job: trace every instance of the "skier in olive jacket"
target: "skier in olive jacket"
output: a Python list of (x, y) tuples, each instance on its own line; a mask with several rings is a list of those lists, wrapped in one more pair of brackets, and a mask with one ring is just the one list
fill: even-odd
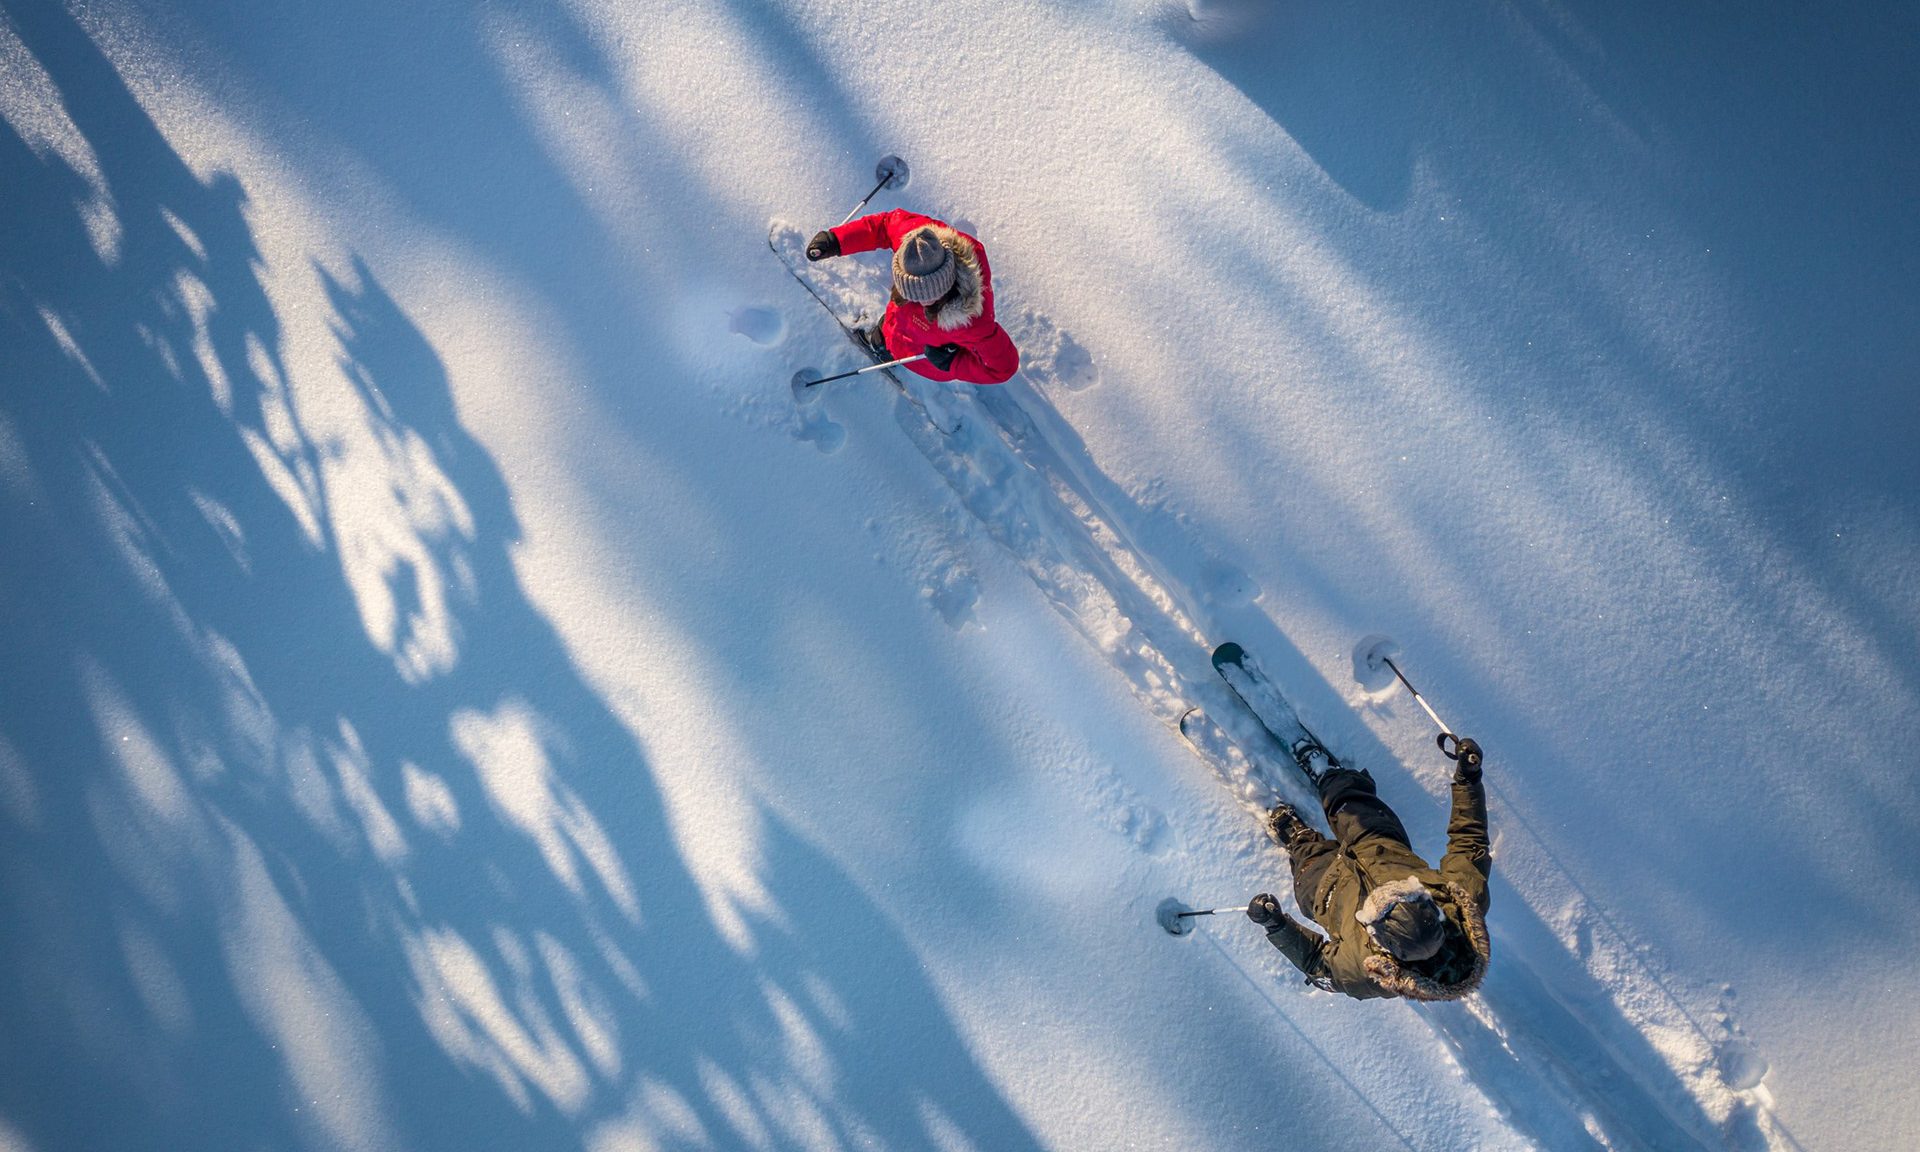
[(860, 218), (813, 236), (805, 252), (810, 261), (886, 248), (893, 250), (893, 287), (879, 331), (886, 352), (896, 359), (925, 353), (927, 359), (906, 365), (917, 373), (937, 381), (958, 380), (975, 384), (999, 384), (1012, 377), (1019, 367), (1019, 355), (1010, 337), (995, 320), (991, 277), (985, 251), (977, 239), (926, 216), (901, 209)]
[(1296, 900), (1327, 934), (1325, 938), (1286, 914), (1274, 896), (1264, 893), (1253, 898), (1246, 915), (1267, 931), (1268, 939), (1317, 986), (1357, 998), (1400, 997), (1422, 1000), (1453, 1000), (1478, 988), (1491, 955), (1485, 920), (1491, 864), (1481, 750), (1473, 740), (1457, 740), (1447, 850), (1437, 870), (1413, 852), (1403, 824), (1377, 795), (1371, 777), (1361, 769), (1329, 768), (1315, 781), (1334, 836), (1330, 839), (1307, 825), (1290, 805), (1278, 805), (1268, 814), (1268, 832), (1289, 854)]

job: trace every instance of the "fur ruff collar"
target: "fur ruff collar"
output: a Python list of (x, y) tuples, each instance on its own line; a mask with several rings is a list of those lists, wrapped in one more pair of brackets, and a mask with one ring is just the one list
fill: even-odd
[(929, 318), (944, 332), (966, 327), (981, 316), (985, 307), (985, 283), (977, 250), (969, 239), (952, 228), (937, 224), (928, 226), (939, 241), (955, 258), (955, 289), (934, 307), (928, 309)]
[(1392, 956), (1376, 949), (1364, 962), (1364, 968), (1369, 978), (1389, 994), (1422, 1001), (1440, 1001), (1460, 999), (1472, 993), (1480, 986), (1490, 959), (1490, 943), (1483, 915), (1457, 884), (1447, 883), (1446, 890), (1458, 911), (1474, 957), (1469, 969), (1458, 981), (1444, 984), (1403, 965)]

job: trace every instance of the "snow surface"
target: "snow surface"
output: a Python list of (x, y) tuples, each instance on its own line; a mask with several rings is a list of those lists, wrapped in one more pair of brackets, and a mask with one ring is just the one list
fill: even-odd
[[(451, 5), (0, 1), (0, 1148), (594, 1149), (1917, 1148), (1919, 1067), (1920, 407), (1920, 25), (1910, 5), (1329, 4), (1256, 0), (705, 0)], [(1163, 898), (1229, 906), (1288, 884), (1236, 752), (1197, 758), (1172, 727), (1195, 704), (1247, 739), (1206, 659), (1223, 638), (1259, 655), (1328, 744), (1371, 770), (1426, 852), (1440, 851), (1448, 769), (1406, 693), (1355, 677), (1355, 647), (1384, 635), (1443, 716), (1487, 745), (1496, 851), (1489, 980), (1464, 1004), (1358, 1003), (1310, 991), (1244, 920), (1225, 916), (1175, 939), (1152, 920)], [(875, 200), (940, 214), (984, 238), (1025, 372), (1002, 392), (937, 397), (960, 427), (945, 437), (872, 377), (797, 410), (788, 377), (854, 366), (854, 352), (767, 250), (770, 221), (809, 230), (840, 219), (888, 152), (908, 157), (912, 182)]]

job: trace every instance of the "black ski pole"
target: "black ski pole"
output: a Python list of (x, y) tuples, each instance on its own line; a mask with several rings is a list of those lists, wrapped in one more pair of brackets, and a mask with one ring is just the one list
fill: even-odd
[(1457, 749), (1459, 739), (1415, 687), (1405, 676), (1391, 657), (1382, 654), (1380, 658), (1391, 669), (1398, 680), (1409, 692), (1441, 731), (1436, 741), (1443, 754), (1453, 759), (1457, 759), (1457, 753), (1449, 749), (1448, 744), (1451, 740)]
[(1178, 899), (1169, 897), (1156, 908), (1155, 917), (1160, 926), (1169, 934), (1177, 936), (1184, 935), (1191, 931), (1193, 926), (1188, 920), (1194, 917), (1247, 911), (1247, 906), (1232, 908), (1187, 909)]
[(1234, 913), (1243, 913), (1247, 911), (1249, 906), (1239, 906), (1185, 911), (1176, 914), (1176, 918), (1183, 918), (1210, 915)]
[(803, 389), (810, 389), (824, 383), (831, 382), (914, 362), (927, 359), (927, 354), (923, 353), (911, 356), (871, 365), (824, 378), (801, 381), (800, 384)]
[(900, 157), (890, 155), (882, 159), (877, 166), (875, 172), (878, 182), (870, 192), (843, 218), (842, 225), (852, 220), (880, 190), (894, 184), (897, 179), (898, 185), (904, 187), (908, 178), (908, 166)]

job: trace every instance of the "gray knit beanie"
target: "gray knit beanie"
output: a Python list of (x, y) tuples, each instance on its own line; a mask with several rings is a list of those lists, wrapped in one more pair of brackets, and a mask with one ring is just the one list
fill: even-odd
[(1441, 949), (1444, 939), (1444, 915), (1428, 889), (1412, 875), (1372, 891), (1356, 917), (1376, 944), (1400, 961), (1415, 962), (1430, 958)]
[(954, 286), (956, 275), (956, 262), (951, 252), (941, 241), (932, 226), (923, 226), (908, 234), (897, 248), (892, 262), (895, 287), (900, 296), (909, 301), (924, 305), (937, 301)]

